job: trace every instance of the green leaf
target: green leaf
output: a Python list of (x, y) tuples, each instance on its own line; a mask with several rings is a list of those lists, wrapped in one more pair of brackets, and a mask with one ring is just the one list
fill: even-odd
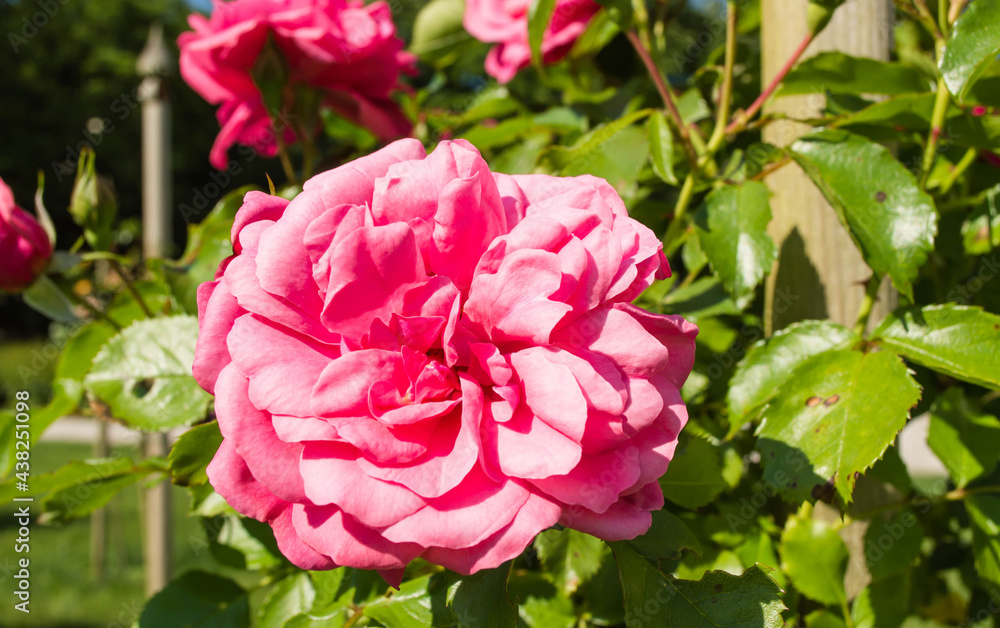
[(884, 579), (875, 581), (859, 593), (855, 599), (851, 611), (855, 628), (897, 628), (902, 625), (910, 611), (909, 591), (911, 586), (910, 572), (901, 572)]
[(368, 604), (364, 608), (364, 614), (391, 628), (396, 627), (431, 628), (433, 624), (432, 598), (428, 590), (432, 577), (429, 575), (405, 582), (401, 585), (399, 591), (395, 591)]
[(507, 581), (513, 562), (509, 562), (497, 568), (481, 570), (470, 576), (461, 578), (458, 583), (449, 593), (449, 604), (461, 628), (513, 628), (518, 623), (518, 606), (507, 596)]
[(1000, 195), (1000, 186), (993, 188), (987, 192), (985, 200), (971, 212), (963, 223), (962, 230), (964, 250), (969, 255), (980, 255), (987, 254), (1000, 245), (1000, 211), (997, 200)]
[(49, 473), (33, 475), (28, 483), (29, 489), (24, 492), (16, 488), (17, 481), (14, 477), (0, 484), (0, 498), (4, 503), (8, 502), (14, 497), (31, 497), (63, 489), (137, 473), (147, 473), (157, 470), (162, 470), (161, 463), (156, 459), (150, 459), (137, 465), (129, 457), (116, 457), (71, 462)]
[[(230, 240), (232, 227), (237, 213), (247, 192), (256, 189), (252, 186), (244, 186), (224, 195), (200, 222), (189, 226), (188, 231), (187, 245), (183, 254), (177, 262), (163, 262), (164, 276), (174, 295), (187, 313), (193, 314), (197, 313), (197, 302), (196, 295), (198, 286), (207, 281), (212, 281), (219, 264), (227, 257), (233, 254), (233, 248)], [(190, 223), (195, 217), (193, 208), (182, 206), (183, 219)]]
[(528, 10), (528, 39), (532, 63), (537, 67), (541, 68), (543, 63), (542, 50), (542, 44), (556, 5), (555, 0), (532, 0)]
[(924, 535), (919, 520), (911, 510), (902, 510), (889, 520), (878, 519), (871, 521), (864, 535), (864, 554), (868, 570), (874, 580), (878, 581), (883, 580), (908, 568), (919, 555)]
[(648, 531), (642, 535), (626, 542), (644, 557), (651, 560), (667, 560), (679, 558), (685, 548), (699, 555), (703, 552), (700, 542), (682, 520), (666, 510), (659, 510), (652, 513), (652, 523)]
[(148, 461), (128, 472), (83, 481), (50, 492), (42, 503), (43, 514), (38, 518), (41, 523), (66, 523), (87, 515), (106, 504), (112, 497), (155, 471), (160, 471), (159, 465), (147, 465)]
[(277, 545), (270, 526), (254, 519), (231, 515), (202, 520), (210, 552), (217, 561), (228, 567), (253, 570), (270, 568), (285, 562)]
[(971, 383), (995, 390), (1000, 390), (1000, 353), (994, 349), (1000, 330), (1000, 317), (976, 307), (951, 304), (924, 307), (899, 310), (887, 317), (874, 332), (873, 336), (882, 345), (921, 365)]
[(944, 80), (950, 92), (960, 101), (964, 101), (971, 88), (995, 60), (1000, 50), (1000, 34), (996, 27), (1000, 20), (1000, 3), (986, 1), (971, 2), (955, 23), (940, 60), (939, 65)]
[(679, 181), (674, 168), (675, 150), (673, 133), (663, 112), (656, 110), (650, 116), (648, 123), (648, 129), (650, 149), (650, 157), (654, 173), (662, 180), (671, 185), (677, 186)]
[(628, 628), (646, 626), (682, 626), (686, 628), (716, 628), (720, 627), (745, 628), (776, 628), (782, 626), (780, 588), (760, 567), (752, 567), (740, 576), (718, 571), (707, 572), (699, 581), (678, 580), (664, 575), (625, 542), (613, 542), (611, 546), (618, 564), (625, 603), (625, 623)]
[(534, 546), (547, 572), (551, 575), (558, 589), (565, 595), (570, 595), (582, 584), (595, 574), (600, 567), (606, 546), (602, 540), (585, 533), (570, 529), (557, 530), (552, 529), (541, 532), (535, 539)]
[(552, 172), (567, 176), (590, 174), (606, 179), (623, 197), (636, 194), (638, 176), (647, 159), (649, 151), (649, 139), (647, 133), (634, 124), (652, 113), (652, 109), (644, 109), (597, 127), (581, 137), (571, 147), (553, 146), (540, 156), (541, 165)]
[(766, 467), (765, 477), (787, 493), (801, 500), (820, 497), (813, 488), (830, 482), (845, 502), (850, 502), (856, 477), (881, 458), (907, 420), (910, 410), (920, 400), (920, 389), (901, 360), (890, 352), (863, 353), (849, 350), (832, 350), (814, 357), (797, 368), (781, 392), (764, 411), (759, 429), (757, 448)]
[(446, 53), (457, 45), (471, 39), (463, 27), (462, 19), (465, 6), (463, 0), (433, 0), (421, 8), (414, 21), (410, 50), (415, 54), (422, 56), (436, 56)]
[(206, 467), (211, 461), (222, 442), (222, 436), (219, 430), (217, 422), (212, 422), (196, 426), (185, 432), (172, 447), (168, 457), (173, 483), (183, 486), (193, 486), (207, 483)]
[(634, 17), (633, 7), (630, 0), (597, 0), (607, 11), (612, 20), (624, 31), (630, 28)]
[(851, 56), (840, 52), (823, 52), (800, 63), (784, 78), (776, 96), (784, 96), (831, 92), (841, 92), (853, 94), (902, 94), (927, 91), (930, 86), (927, 80), (914, 68), (897, 63), (891, 63), (869, 58)]
[(994, 586), (1000, 586), (1000, 498), (994, 496), (980, 495), (970, 495), (964, 500), (969, 513), (973, 535), (974, 558), (977, 576)]
[(783, 564), (783, 570), (798, 590), (808, 597), (828, 605), (844, 604), (847, 600), (844, 581), (849, 555), (847, 547), (834, 529), (827, 524), (818, 520), (793, 517), (787, 523), (782, 535), (780, 548)]
[(306, 572), (298, 572), (277, 582), (269, 592), (258, 613), (257, 620), (257, 628), (283, 628), (288, 620), (307, 611), (311, 607), (315, 594), (312, 584)]
[(93, 360), (103, 346), (115, 335), (116, 331), (111, 325), (101, 321), (94, 321), (80, 327), (69, 339), (64, 346), (58, 360), (55, 373), (55, 379), (70, 379), (75, 381), (82, 382), (91, 369)]
[(699, 240), (712, 268), (739, 308), (745, 308), (752, 300), (757, 286), (769, 271), (777, 257), (777, 248), (767, 232), (767, 226), (771, 219), (768, 190), (765, 184), (758, 182), (750, 182), (737, 186), (726, 186), (712, 191), (706, 198), (704, 207), (696, 216), (694, 221)]
[(976, 411), (967, 401), (960, 387), (952, 387), (937, 397), (931, 409), (931, 416), (927, 439), (928, 445), (945, 466), (957, 486), (963, 488), (974, 479), (991, 472), (996, 468), (1000, 454), (1000, 421), (995, 417)]
[(659, 481), (666, 499), (685, 508), (696, 509), (709, 503), (726, 487), (717, 448), (706, 440), (696, 437), (691, 437), (683, 448), (671, 461), (666, 472)]
[(806, 628), (846, 628), (846, 625), (841, 617), (829, 611), (815, 611), (806, 616)]
[(726, 292), (718, 278), (713, 276), (699, 279), (687, 286), (674, 290), (668, 294), (662, 303), (664, 313), (673, 314), (682, 314), (687, 318), (694, 320), (722, 315), (738, 315), (742, 312), (731, 299)]
[(747, 421), (755, 418), (760, 409), (780, 391), (790, 379), (793, 371), (812, 357), (831, 350), (849, 348), (860, 339), (855, 333), (844, 327), (828, 321), (806, 321), (796, 323), (753, 345), (739, 364), (733, 376), (727, 397), (731, 436)]
[(177, 628), (181, 627), (244, 628), (249, 624), (249, 605), (246, 591), (232, 580), (202, 571), (188, 571), (173, 581), (149, 600), (138, 620), (138, 628)]
[(194, 423), (205, 416), (211, 397), (200, 388), (191, 373), (198, 330), (198, 319), (193, 316), (175, 316), (139, 321), (122, 331), (105, 345), (94, 360), (93, 368), (84, 381), (87, 386), (110, 407), (114, 416), (139, 429), (157, 431)]
[(368, 601), (382, 595), (388, 587), (384, 580), (375, 572), (343, 567), (331, 571), (309, 572), (316, 594), (312, 607), (308, 613), (310, 617), (338, 625), (347, 619), (354, 611), (354, 607), (363, 605)]
[(879, 275), (888, 274), (898, 290), (912, 300), (911, 282), (932, 248), (937, 229), (937, 214), (932, 198), (921, 190), (913, 174), (893, 157), (889, 150), (860, 136), (839, 130), (826, 130), (801, 138), (792, 147), (792, 155), (829, 201), (870, 267)]
[(25, 303), (38, 312), (57, 322), (68, 324), (75, 324), (79, 322), (73, 306), (65, 294), (48, 276), (43, 274), (38, 276), (35, 280), (21, 295)]

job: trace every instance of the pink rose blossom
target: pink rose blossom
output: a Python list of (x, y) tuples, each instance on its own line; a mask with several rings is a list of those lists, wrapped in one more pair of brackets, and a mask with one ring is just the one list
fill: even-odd
[(539, 532), (558, 523), (610, 540), (632, 538), (649, 529), (651, 512), (664, 504), (658, 479), (667, 468), (688, 415), (678, 392), (693, 366), (696, 327), (677, 316), (654, 315), (629, 304), (646, 286), (670, 273), (658, 238), (628, 215), (621, 200), (606, 181), (592, 177), (510, 176), (491, 172), (471, 143), (445, 140), (428, 156), (417, 140), (400, 140), (378, 152), (312, 178), (292, 202), (256, 191), (248, 194), (231, 231), (235, 254), (220, 266), (216, 280), (199, 287), (200, 334), (193, 374), (214, 396), (223, 443), (207, 471), (213, 487), (238, 511), (271, 524), (283, 554), (302, 568), (321, 569), (342, 565), (378, 570), (397, 584), (405, 565), (418, 556), (464, 574), (496, 566), (520, 554)]
[(10, 188), (0, 179), (0, 291), (11, 292), (19, 292), (31, 285), (37, 276), (45, 269), (52, 254), (52, 245), (44, 229), (32, 215), (17, 206)]
[[(486, 61), (486, 71), (502, 83), (510, 81), (518, 71), (528, 66), (531, 61), (531, 51), (528, 40), (528, 12), (531, 0), (466, 0), (466, 10), (464, 16), (464, 26), (471, 35), (483, 42), (497, 43), (488, 54)], [(578, 37), (583, 33), (589, 21), (601, 6), (592, 0), (556, 0), (555, 8), (541, 47), (542, 57), (545, 63), (554, 63), (565, 57)]]
[[(271, 120), (253, 76), (254, 65), (270, 40), (281, 53), (288, 72), (285, 96), (301, 85), (322, 90), (325, 104), (343, 116), (367, 128), (381, 139), (394, 139), (409, 133), (410, 123), (389, 96), (398, 85), (400, 72), (411, 70), (414, 57), (402, 51), (404, 44), (397, 36), (388, 5), (380, 1), (366, 5), (358, 0), (215, 0), (210, 17), (194, 14), (188, 19), (193, 31), (180, 35), (180, 70), (186, 82), (209, 102), (220, 105), (217, 115), (222, 129), (213, 146), (210, 161), (218, 169), (226, 168), (228, 148), (235, 143), (245, 144), (270, 157), (276, 153), (276, 144)], [(274, 124), (289, 143), (295, 140), (291, 121)]]

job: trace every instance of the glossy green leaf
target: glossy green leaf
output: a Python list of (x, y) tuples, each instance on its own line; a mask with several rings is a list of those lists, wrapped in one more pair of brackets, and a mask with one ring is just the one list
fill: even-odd
[(949, 90), (958, 100), (963, 101), (976, 81), (982, 76), (1000, 53), (1000, 30), (996, 29), (1000, 21), (1000, 4), (988, 1), (971, 2), (955, 23), (940, 60), (939, 65), (944, 80)]
[(659, 481), (666, 499), (685, 508), (696, 509), (709, 503), (726, 487), (717, 448), (703, 438), (691, 437), (671, 461), (666, 472)]
[(38, 520), (43, 523), (66, 523), (85, 516), (102, 507), (113, 497), (126, 488), (133, 485), (150, 474), (161, 469), (145, 464), (148, 460), (143, 464), (128, 472), (93, 479), (73, 484), (50, 492), (42, 503), (42, 514)]
[(671, 185), (676, 186), (680, 183), (674, 168), (675, 150), (673, 133), (665, 115), (662, 111), (656, 110), (650, 116), (648, 123), (648, 128), (650, 151), (650, 157), (654, 173), (662, 180)]
[(988, 583), (995, 587), (1000, 585), (1000, 497), (989, 495), (970, 495), (964, 500), (969, 513), (973, 535), (974, 556), (977, 575)]
[(863, 57), (857, 57), (834, 51), (820, 53), (801, 62), (784, 78), (776, 96), (785, 96), (816, 93), (843, 92), (854, 94), (902, 94), (927, 91), (930, 87), (928, 81), (914, 68), (897, 63), (891, 63)]
[(223, 440), (216, 421), (196, 426), (185, 432), (172, 447), (168, 457), (171, 474), (174, 483), (183, 486), (191, 486), (205, 484), (208, 480), (206, 468), (211, 461)]
[(1000, 458), (1000, 422), (996, 417), (979, 412), (968, 403), (960, 387), (952, 387), (937, 397), (932, 408), (927, 440), (929, 447), (947, 468), (951, 477), (959, 488), (965, 487), (971, 481), (994, 470)]
[(109, 406), (114, 416), (140, 429), (156, 431), (194, 423), (205, 416), (210, 399), (209, 395), (201, 389), (191, 374), (198, 329), (197, 317), (192, 316), (176, 316), (140, 321), (126, 328), (103, 347), (94, 360), (93, 368), (86, 378), (86, 385)]
[(649, 137), (645, 130), (634, 124), (652, 113), (648, 109), (635, 112), (596, 128), (581, 137), (570, 147), (552, 146), (540, 156), (540, 163), (548, 170), (566, 176), (589, 174), (605, 179), (622, 195), (627, 197), (636, 194), (638, 176), (649, 155)]
[(244, 570), (255, 570), (271, 568), (286, 562), (278, 548), (271, 528), (266, 524), (251, 518), (233, 515), (228, 515), (202, 521), (210, 552), (217, 561), (228, 567)]
[(658, 626), (682, 626), (686, 628), (777, 628), (783, 625), (781, 613), (784, 608), (779, 596), (780, 588), (760, 567), (752, 567), (740, 576), (718, 571), (707, 572), (699, 581), (678, 580), (664, 575), (626, 543), (614, 541), (611, 545), (618, 565), (625, 603), (625, 623), (627, 627)]
[(741, 311), (728, 295), (718, 278), (713, 276), (699, 279), (687, 286), (674, 290), (668, 294), (662, 303), (663, 313), (676, 314), (682, 314), (686, 318), (696, 321), (703, 318), (722, 315), (739, 315)]
[(283, 628), (289, 620), (305, 612), (311, 607), (315, 594), (312, 584), (306, 572), (298, 572), (277, 582), (269, 592), (258, 612), (256, 625), (260, 628)]
[(679, 558), (684, 550), (692, 551), (697, 554), (701, 554), (703, 550), (701, 545), (697, 538), (682, 520), (666, 510), (660, 510), (652, 512), (652, 524), (647, 532), (634, 539), (626, 541), (634, 549), (649, 560), (674, 559)]
[(879, 518), (871, 521), (864, 535), (864, 555), (867, 567), (874, 580), (883, 580), (908, 568), (920, 553), (921, 545), (924, 537), (923, 530), (917, 517), (913, 511), (907, 509), (899, 512), (889, 520)]
[(963, 243), (965, 251), (968, 255), (982, 255), (990, 252), (1000, 246), (1000, 204), (997, 199), (1000, 195), (1000, 185), (987, 192), (985, 200), (971, 212), (963, 223), (962, 229)]
[(602, 562), (607, 547), (602, 540), (585, 533), (570, 529), (555, 530), (551, 529), (541, 533), (535, 538), (534, 545), (547, 573), (551, 575), (558, 589), (565, 595), (571, 594), (583, 583), (596, 573)]
[(402, 583), (399, 590), (393, 592), (389, 595), (375, 599), (364, 607), (364, 615), (375, 619), (387, 627), (395, 627), (432, 628), (433, 624), (432, 598), (428, 590), (432, 577), (428, 575)]
[(35, 310), (48, 318), (61, 323), (72, 324), (79, 322), (79, 318), (76, 313), (74, 307), (65, 294), (48, 276), (43, 274), (37, 277), (33, 283), (25, 290), (21, 294), (25, 303)]
[(221, 576), (201, 571), (189, 571), (174, 580), (149, 600), (138, 620), (138, 628), (177, 628), (181, 626), (202, 626), (216, 628), (245, 628), (249, 623), (249, 604), (246, 591), (233, 581)]
[(851, 609), (851, 613), (855, 628), (899, 628), (910, 612), (910, 599), (911, 577), (909, 572), (905, 571), (894, 574), (887, 578), (873, 582), (857, 595)]
[(449, 593), (449, 605), (461, 628), (512, 628), (518, 624), (518, 605), (510, 600), (507, 593), (507, 580), (511, 569), (512, 561), (493, 569), (484, 569), (470, 576), (462, 577), (458, 583)]
[(877, 461), (894, 441), (920, 397), (920, 387), (912, 378), (903, 362), (891, 352), (864, 353), (848, 350), (832, 350), (811, 358), (796, 369), (782, 390), (766, 408), (759, 428), (757, 448), (765, 465), (765, 477), (785, 492), (799, 500), (822, 498), (822, 487), (829, 483), (846, 503), (850, 501), (856, 477)]
[(775, 333), (771, 338), (759, 341), (751, 347), (738, 365), (731, 381), (727, 397), (730, 425), (730, 434), (735, 433), (745, 422), (754, 418), (762, 407), (782, 389), (796, 368), (811, 358), (827, 351), (849, 348), (860, 339), (855, 333), (844, 327), (828, 321), (806, 321), (797, 323)]
[(849, 556), (848, 548), (832, 526), (818, 520), (793, 517), (787, 523), (782, 535), (780, 549), (784, 572), (799, 591), (810, 598), (828, 605), (844, 604), (847, 600), (844, 580)]
[(889, 150), (862, 137), (841, 130), (826, 130), (806, 136), (792, 145), (792, 155), (829, 201), (870, 267), (879, 275), (889, 275), (898, 290), (912, 300), (912, 281), (932, 248), (937, 230), (937, 214), (932, 198), (921, 190), (913, 174), (893, 157)]
[(28, 490), (17, 489), (18, 480), (12, 479), (0, 484), (0, 498), (4, 503), (8, 502), (14, 497), (28, 497), (40, 495), (65, 488), (99, 481), (146, 470), (151, 471), (157, 468), (155, 460), (147, 464), (136, 465), (129, 457), (119, 457), (115, 458), (104, 458), (70, 462), (52, 472), (32, 476), (28, 484)]
[(766, 230), (771, 218), (768, 188), (761, 182), (749, 182), (742, 185), (721, 187), (711, 192), (706, 198), (704, 207), (695, 217), (694, 222), (698, 238), (712, 268), (738, 307), (744, 308), (752, 301), (756, 288), (770, 270), (777, 257), (777, 248)]
[(996, 351), (996, 344), (1000, 338), (1000, 317), (976, 307), (950, 304), (898, 310), (886, 318), (872, 334), (882, 345), (926, 367), (993, 390), (1000, 390), (1000, 352)]
[(354, 612), (354, 608), (362, 606), (385, 593), (388, 587), (384, 580), (375, 572), (343, 567), (330, 571), (309, 572), (316, 595), (308, 615), (329, 625), (336, 626), (342, 625)]

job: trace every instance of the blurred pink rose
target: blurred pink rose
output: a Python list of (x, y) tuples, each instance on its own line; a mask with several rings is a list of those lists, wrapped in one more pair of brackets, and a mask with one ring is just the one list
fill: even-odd
[(658, 238), (628, 215), (619, 197), (605, 181), (592, 177), (510, 176), (491, 172), (475, 148), (464, 140), (442, 142), (429, 156), (417, 140), (400, 140), (378, 152), (310, 179), (293, 202), (258, 192), (248, 193), (231, 232), (235, 253), (199, 291), (200, 333), (193, 374), (213, 395), (224, 441), (208, 470), (212, 485), (237, 511), (270, 523), (284, 555), (302, 568), (319, 569), (343, 565), (379, 570), (396, 583), (406, 563), (419, 556), (464, 574), (496, 566), (520, 554), (540, 531), (559, 523), (608, 539), (630, 539), (646, 531), (664, 499), (657, 480), (666, 470), (687, 416), (679, 391), (693, 365), (696, 327), (677, 316), (654, 315), (629, 304), (646, 286), (670, 273)]
[(19, 292), (28, 287), (45, 268), (53, 252), (51, 243), (45, 231), (33, 216), (17, 206), (10, 188), (0, 179), (0, 291), (11, 292)]
[[(531, 0), (466, 0), (466, 10), (464, 16), (464, 26), (469, 33), (481, 41), (498, 44), (491, 49), (486, 60), (486, 71), (502, 83), (510, 81), (518, 71), (528, 66), (531, 61), (531, 52), (528, 40), (528, 11)], [(556, 0), (553, 16), (544, 37), (541, 50), (544, 63), (555, 63), (567, 54), (576, 40), (584, 31), (590, 18), (601, 8), (594, 0)]]
[[(269, 40), (280, 50), (288, 75), (284, 93), (286, 97), (301, 85), (322, 90), (325, 103), (343, 116), (369, 129), (382, 140), (394, 139), (409, 133), (410, 123), (389, 96), (398, 85), (399, 74), (412, 68), (413, 56), (402, 51), (404, 44), (396, 35), (388, 5), (381, 1), (366, 5), (358, 0), (215, 0), (210, 17), (194, 14), (188, 18), (193, 31), (179, 36), (181, 74), (191, 87), (211, 103), (220, 105), (217, 115), (222, 128), (213, 146), (210, 159), (215, 168), (226, 169), (228, 148), (234, 143), (245, 144), (270, 157), (277, 151), (269, 114), (253, 76), (254, 67)], [(289, 124), (279, 120), (275, 125), (289, 143), (296, 139)]]

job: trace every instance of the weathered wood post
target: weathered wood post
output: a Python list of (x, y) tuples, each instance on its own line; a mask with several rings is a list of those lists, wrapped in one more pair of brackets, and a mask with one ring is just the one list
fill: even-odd
[[(165, 78), (173, 66), (173, 60), (165, 44), (161, 26), (155, 23), (151, 28), (147, 43), (138, 60), (137, 69), (143, 81), (140, 87), (140, 99), (142, 103), (142, 197), (143, 251), (146, 259), (161, 258), (169, 255), (172, 239), (171, 200), (171, 108), (165, 93)], [(154, 594), (165, 586), (170, 578), (171, 556), (171, 484), (165, 481), (145, 491), (145, 575), (147, 596)], [(148, 433), (144, 438), (146, 456), (166, 456), (169, 448), (167, 433)]]
[[(770, 230), (780, 251), (777, 267), (768, 280), (765, 305), (765, 322), (768, 334), (798, 320), (829, 318), (848, 327), (853, 326), (865, 292), (864, 282), (871, 274), (834, 212), (811, 181), (796, 165), (792, 164), (773, 173), (766, 181), (774, 194), (772, 201), (773, 219)], [(807, 57), (823, 51), (836, 50), (855, 56), (887, 60), (891, 51), (894, 15), (892, 0), (848, 0), (836, 13), (832, 21), (806, 51)], [(807, 34), (807, 2), (800, 0), (762, 0), (762, 63), (764, 84), (769, 83)], [(799, 119), (819, 116), (824, 103), (822, 94), (776, 98), (764, 111), (785, 113)], [(765, 127), (764, 141), (784, 147), (810, 130), (807, 125), (790, 121), (780, 121)], [(872, 321), (891, 310), (894, 298), (887, 280), (883, 285)]]

